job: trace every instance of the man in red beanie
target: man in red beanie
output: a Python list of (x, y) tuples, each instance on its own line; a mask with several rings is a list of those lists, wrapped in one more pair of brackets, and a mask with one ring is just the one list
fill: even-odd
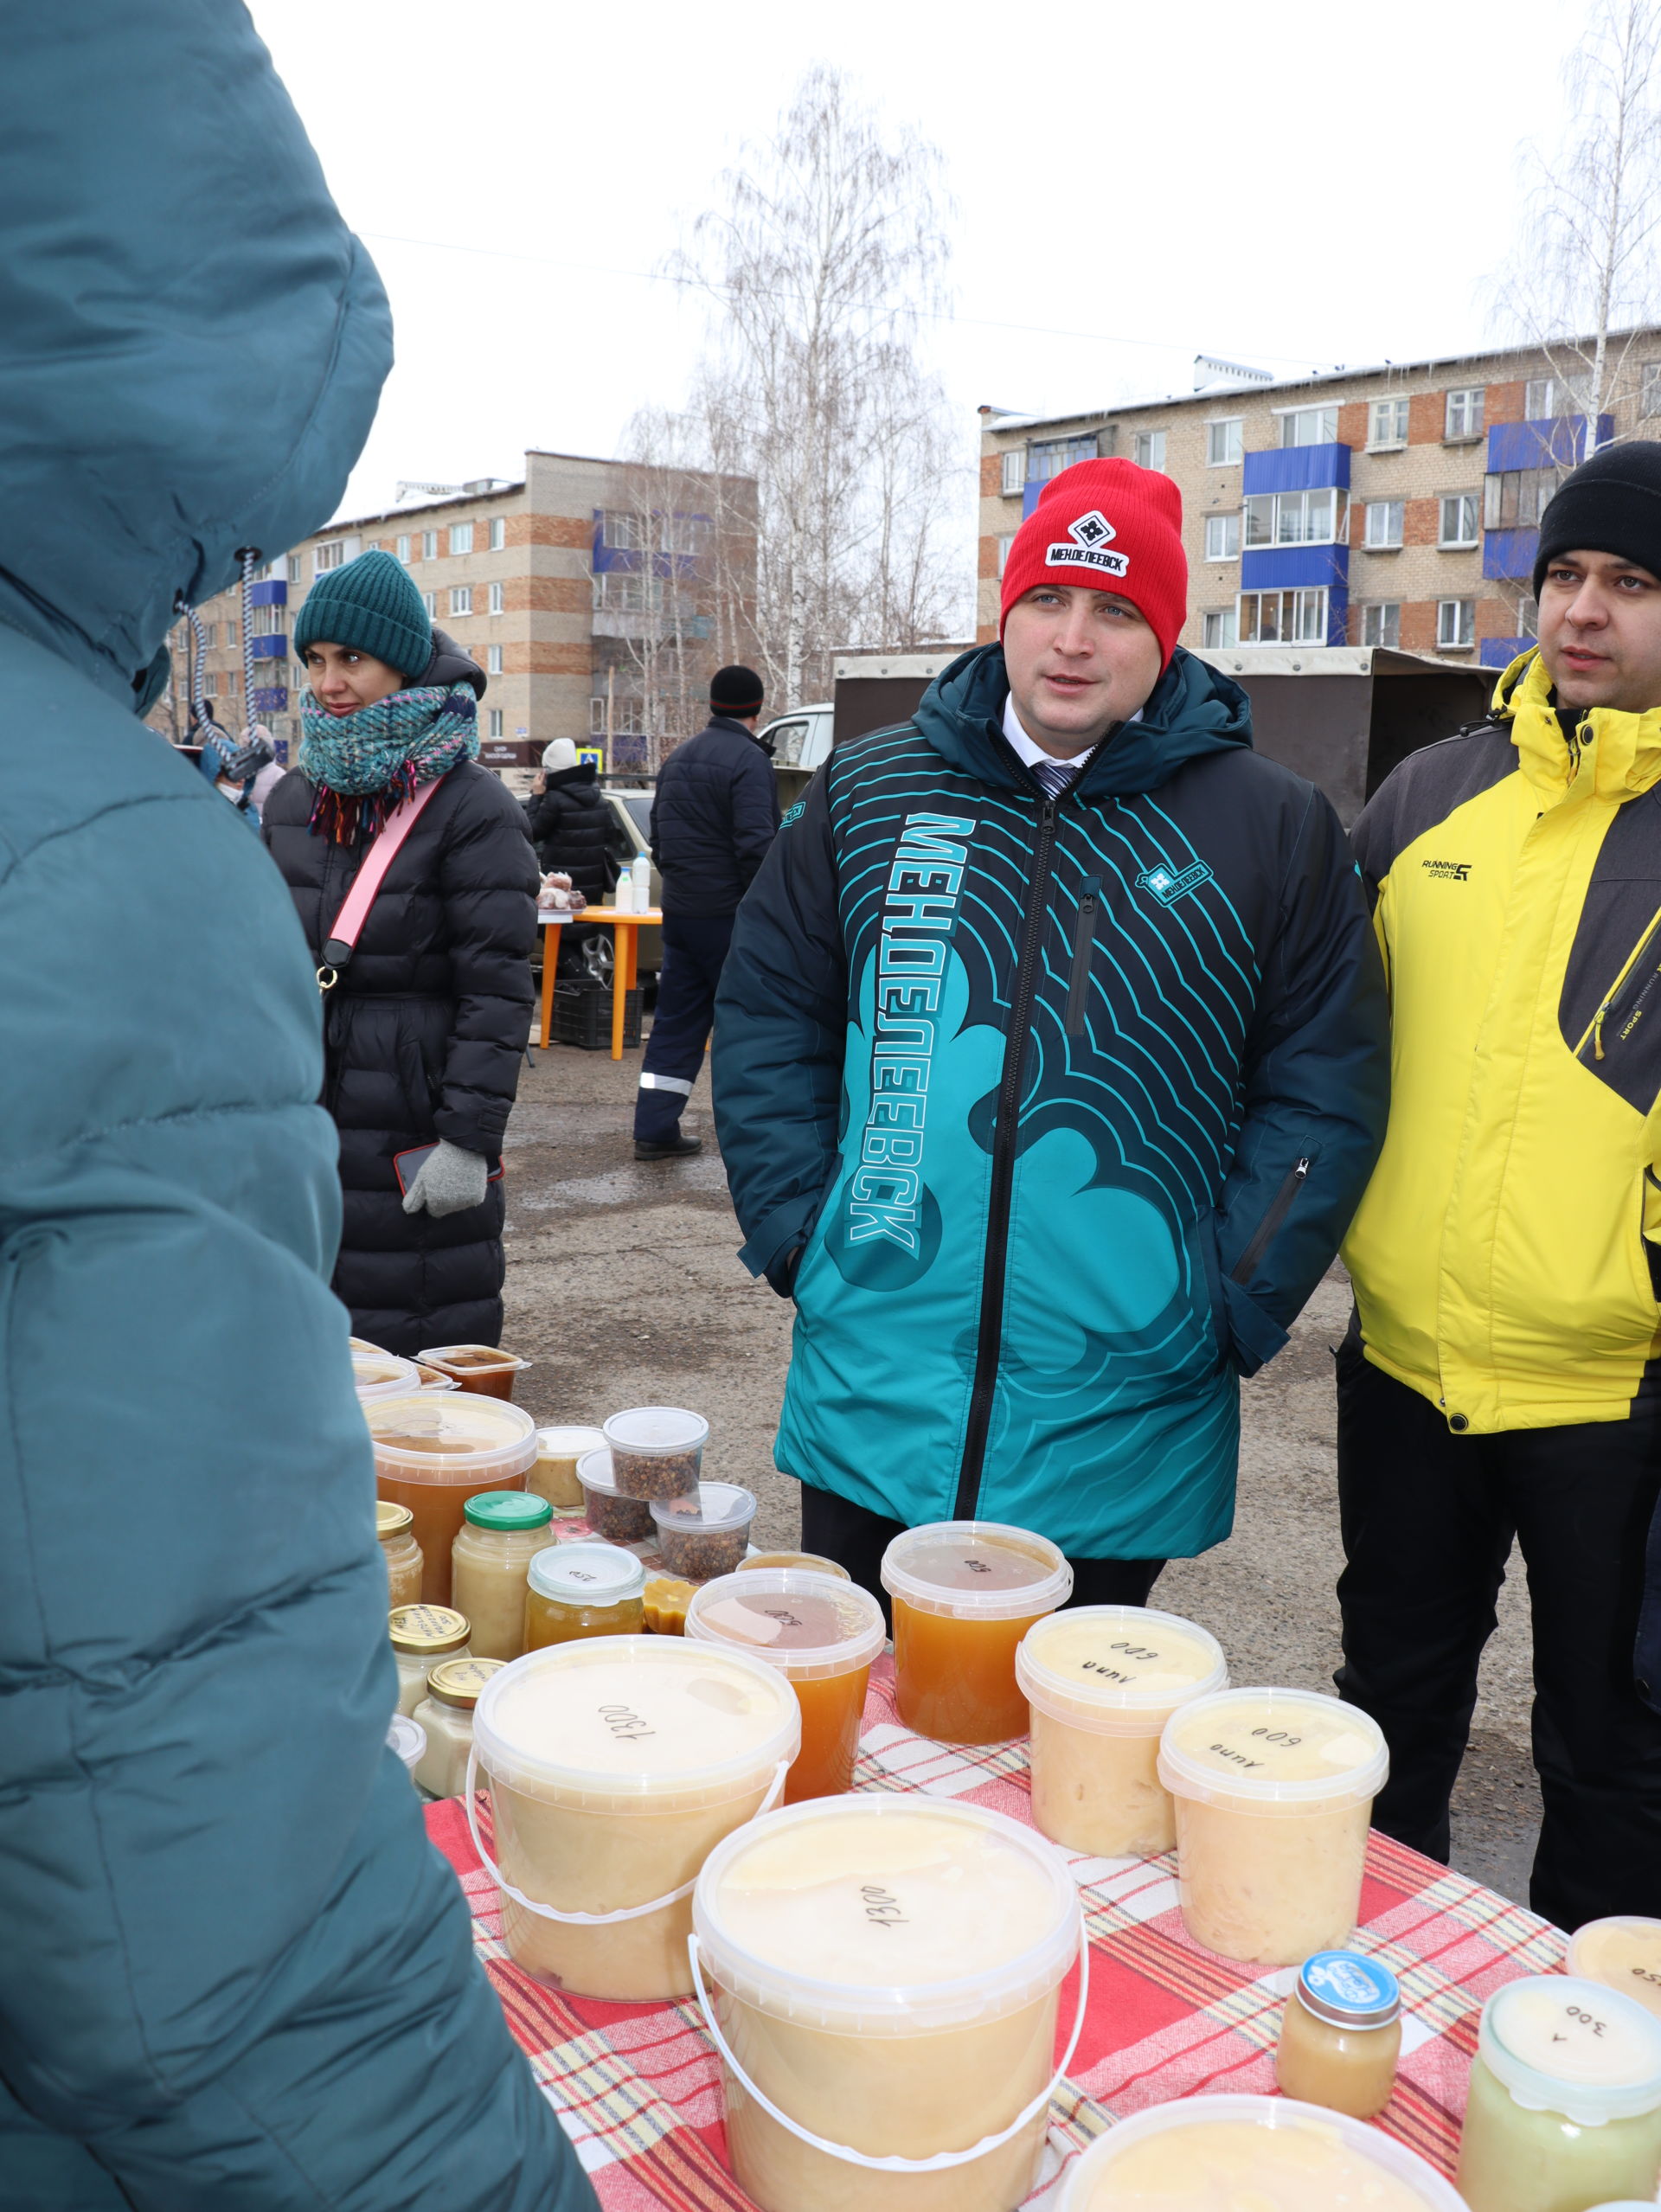
[(1386, 1006), (1365, 905), (1336, 816), (1310, 784), (1252, 753), (1245, 695), (1177, 645), (1187, 593), (1179, 493), (1164, 476), (1115, 460), (1081, 463), (1050, 483), (1010, 550), (1000, 642), (961, 656), (932, 686), (909, 723), (843, 745), (791, 813), (740, 913), (718, 1003), (713, 1076), (718, 1132), (750, 1267), (797, 1302), (795, 1346), (775, 1456), (803, 1484), (803, 1541), (874, 1589), (884, 1547), (905, 1526), (972, 1519), (1013, 1523), (1053, 1538), (1072, 1561), (1076, 1600), (1144, 1604), (1166, 1558), (1198, 1554), (1229, 1533), (1238, 1455), (1238, 1380), (1272, 1356), (1335, 1252), (1382, 1142), (1387, 1093)]

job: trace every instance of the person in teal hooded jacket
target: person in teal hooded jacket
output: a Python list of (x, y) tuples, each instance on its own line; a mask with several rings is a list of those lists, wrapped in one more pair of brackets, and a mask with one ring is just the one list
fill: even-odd
[(0, 194), (9, 227), (0, 285), (0, 2205), (8, 2212), (582, 2212), (593, 2196), (471, 1953), (467, 1906), (385, 1741), (395, 1696), (369, 1444), (352, 1385), (345, 1313), (327, 1288), (340, 1222), (333, 1130), (317, 1103), (322, 1069), (317, 987), (288, 894), (266, 855), (206, 781), (137, 720), (163, 684), (176, 594), (197, 601), (226, 586), (245, 547), (277, 555), (331, 514), (390, 362), (388, 311), (375, 272), (342, 222), (270, 61), (236, 0), (77, 0), (10, 14), (0, 93)]
[(1311, 785), (1253, 753), (1244, 694), (1175, 643), (1186, 608), (1179, 492), (1162, 474), (1113, 459), (1080, 463), (1051, 481), (1011, 546), (1003, 584), (1003, 642), (962, 655), (932, 685), (910, 723), (840, 746), (786, 823), (741, 912), (718, 1003), (713, 1072), (716, 1125), (750, 1268), (796, 1299), (794, 1346), (775, 1457), (803, 1485), (803, 1542), (875, 1589), (882, 1548), (902, 1526), (986, 1519), (1038, 1530), (1070, 1556), (1078, 1601), (1144, 1603), (1166, 1559), (1198, 1554), (1229, 1534), (1238, 1459), (1238, 1380), (1271, 1357), (1335, 1253), (1381, 1145), (1387, 1107), (1388, 1017), (1367, 908), (1334, 811)]

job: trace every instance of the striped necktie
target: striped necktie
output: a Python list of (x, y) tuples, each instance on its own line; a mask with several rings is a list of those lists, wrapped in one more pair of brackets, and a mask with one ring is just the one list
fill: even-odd
[(1076, 759), (1067, 760), (1047, 758), (1029, 764), (1030, 772), (1051, 800), (1058, 800), (1075, 778), (1080, 764)]

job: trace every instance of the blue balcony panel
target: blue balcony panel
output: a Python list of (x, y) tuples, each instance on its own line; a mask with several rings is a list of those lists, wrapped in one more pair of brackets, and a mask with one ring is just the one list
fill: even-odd
[(253, 638), (248, 641), (248, 648), (251, 657), (256, 660), (286, 658), (288, 651), (288, 641), (285, 634), (279, 632)]
[(1345, 444), (1336, 444), (1275, 448), (1244, 455), (1242, 488), (1245, 496), (1336, 486), (1347, 489), (1350, 481), (1351, 449)]
[[(1581, 414), (1491, 426), (1488, 432), (1486, 467), (1489, 473), (1577, 465), (1586, 454), (1587, 418)], [(1605, 414), (1599, 416), (1599, 446), (1613, 439), (1613, 416)]]
[(1276, 548), (1246, 551), (1242, 556), (1241, 588), (1244, 591), (1288, 589), (1313, 587), (1347, 588), (1349, 548), (1344, 544), (1326, 544)]
[(250, 695), (253, 710), (257, 714), (263, 715), (286, 712), (288, 704), (288, 692), (285, 687), (256, 687)]
[(1513, 658), (1533, 647), (1536, 640), (1527, 638), (1502, 637), (1485, 638), (1479, 642), (1479, 664), (1485, 667), (1502, 669), (1509, 665)]
[(1349, 596), (1346, 584), (1340, 583), (1330, 587), (1326, 644), (1330, 646), (1344, 646), (1347, 642), (1347, 623)]
[(255, 606), (287, 606), (287, 587), (286, 580), (268, 579), (253, 583), (251, 588), (250, 596), (251, 604)]
[(1536, 528), (1517, 528), (1485, 531), (1483, 542), (1483, 575), (1488, 580), (1517, 580), (1531, 578), (1538, 550), (1539, 533)]

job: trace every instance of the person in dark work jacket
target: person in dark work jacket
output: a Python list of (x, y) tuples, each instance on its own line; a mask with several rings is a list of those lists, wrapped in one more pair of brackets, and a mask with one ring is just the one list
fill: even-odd
[(542, 870), (564, 872), (588, 901), (600, 904), (617, 881), (617, 868), (611, 851), (612, 813), (600, 791), (596, 762), (579, 760), (574, 741), (557, 738), (544, 749), (541, 785), (524, 804), (525, 818)]
[[(262, 832), (291, 891), (317, 961), (379, 824), (407, 791), (437, 779), (439, 785), (392, 862), (350, 962), (324, 994), (325, 1101), (338, 1129), (345, 1216), (334, 1284), (360, 1336), (401, 1354), (459, 1342), (499, 1343), (502, 1325), (503, 1196), (496, 1170), (530, 1026), (537, 869), (522, 810), (497, 777), (478, 765), (476, 704), (486, 681), (476, 664), (434, 632), (419, 593), (399, 562), (377, 549), (317, 580), (295, 622), (295, 644), (311, 675), (299, 763), (267, 800)], [(399, 1182), (398, 1156), (434, 1146), (414, 1176)]]
[(0, 93), (0, 196), (9, 230), (0, 281), (0, 2207), (16, 2212), (593, 2212), (593, 2195), (472, 1951), (468, 1907), (385, 1737), (396, 1698), (369, 1442), (353, 1387), (346, 1314), (327, 1287), (340, 1221), (336, 1134), (317, 1101), (324, 1068), (314, 971), (283, 883), (248, 830), (193, 766), (138, 720), (164, 689), (176, 596), (200, 603), (233, 583), (243, 547), (279, 555), (334, 513), (391, 359), (389, 315), (373, 265), (347, 229), (246, 9), (193, 0), (80, 0), (9, 14)]
[(651, 817), (651, 848), (663, 882), (663, 959), (655, 1020), (643, 1058), (634, 1125), (636, 1157), (658, 1159), (697, 1151), (701, 1140), (681, 1132), (679, 1119), (704, 1058), (722, 965), (732, 938), (734, 916), (779, 827), (777, 785), (771, 760), (754, 737), (764, 696), (760, 678), (747, 667), (734, 665), (717, 670), (710, 687), (711, 721), (704, 730), (671, 753), (658, 776)]
[(776, 1460), (803, 1482), (803, 1541), (874, 1588), (882, 1548), (902, 1526), (952, 1518), (997, 1519), (1047, 1534), (1073, 1559), (1079, 1600), (1144, 1602), (1164, 1561), (1220, 1542), (1232, 1526), (1240, 1380), (1273, 1356), (1336, 1249), (1376, 1155), (1386, 1119), (1387, 1013), (1364, 899), (1333, 810), (1306, 781), (1253, 753), (1244, 694), (1174, 644), (1186, 604), (1179, 493), (1164, 475), (1113, 460), (1081, 463), (1053, 480), (1012, 545), (1003, 584), (1004, 641), (962, 655), (933, 683), (910, 723), (840, 746), (794, 808), (740, 914), (719, 997), (713, 1074), (717, 1127), (750, 1268), (796, 1300), (797, 1323)]

